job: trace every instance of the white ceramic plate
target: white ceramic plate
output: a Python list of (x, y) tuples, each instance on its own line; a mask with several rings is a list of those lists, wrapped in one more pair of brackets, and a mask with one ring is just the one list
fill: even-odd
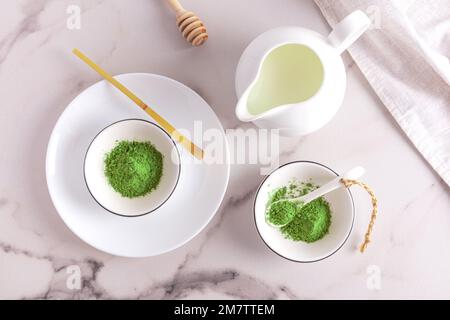
[[(87, 187), (93, 197), (102, 207), (111, 212), (122, 216), (133, 217), (148, 214), (154, 211), (166, 202), (176, 188), (179, 177), (181, 167), (178, 149), (175, 143), (167, 132), (157, 125), (151, 122), (140, 119), (128, 119), (113, 123), (104, 129), (94, 138), (87, 151), (84, 163), (84, 175)], [(110, 152), (117, 144), (117, 142), (122, 140), (151, 142), (163, 156), (163, 174), (157, 188), (148, 194), (144, 196), (133, 198), (127, 198), (122, 196), (112, 188), (107, 179), (104, 172), (105, 168), (104, 162), (106, 154)]]
[(297, 242), (286, 239), (277, 228), (271, 226), (266, 222), (265, 215), (267, 201), (269, 200), (269, 195), (273, 190), (287, 185), (294, 179), (298, 181), (311, 182), (319, 187), (339, 175), (329, 168), (318, 163), (306, 161), (299, 161), (286, 164), (282, 166), (270, 174), (262, 183), (259, 188), (255, 199), (254, 208), (255, 221), (257, 229), (262, 239), (268, 247), (281, 256), (287, 259), (298, 262), (315, 262), (329, 257), (341, 248), (350, 234), (353, 226), (354, 216), (354, 207), (352, 195), (348, 189), (342, 188), (336, 190), (323, 197), (329, 202), (332, 213), (331, 223), (329, 231), (323, 238), (313, 243)]
[(178, 184), (170, 199), (151, 214), (139, 217), (122, 217), (111, 213), (102, 208), (90, 195), (83, 178), (83, 162), (86, 151), (94, 136), (107, 126), (120, 120), (132, 118), (150, 120), (147, 114), (116, 89), (106, 82), (102, 81), (85, 90), (68, 106), (59, 119), (52, 133), (47, 150), (46, 173), (49, 191), (54, 204), (61, 217), (70, 229), (83, 240), (97, 249), (119, 256), (132, 257), (143, 257), (161, 254), (174, 249), (186, 243), (201, 231), (213, 217), (223, 198), (229, 180), (229, 159), (227, 143), (222, 126), (213, 111), (203, 99), (193, 91), (177, 81), (161, 76), (150, 74), (124, 74), (116, 77), (176, 127), (194, 133), (194, 121), (201, 121), (203, 130), (212, 129), (221, 133), (220, 137), (225, 148), (225, 162), (210, 164), (206, 162), (197, 163), (192, 160), (192, 156), (179, 146), (182, 166)]

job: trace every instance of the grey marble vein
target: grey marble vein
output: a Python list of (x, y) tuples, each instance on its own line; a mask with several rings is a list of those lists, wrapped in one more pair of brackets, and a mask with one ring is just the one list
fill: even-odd
[[(404, 136), (349, 57), (343, 57), (349, 77), (346, 98), (335, 119), (320, 131), (305, 138), (280, 138), (280, 163), (301, 159), (326, 162), (338, 172), (358, 163), (367, 169), (364, 181), (369, 183), (379, 197), (380, 209), (371, 245), (363, 256), (355, 249), (366, 229), (370, 206), (366, 193), (353, 191), (357, 211), (354, 228), (347, 244), (333, 257), (315, 264), (295, 264), (274, 255), (261, 241), (254, 228), (252, 217), (252, 201), (262, 177), (256, 165), (233, 165), (229, 187), (223, 202), (214, 219), (193, 241), (170, 253), (143, 259), (129, 259), (110, 256), (84, 244), (63, 223), (51, 203), (45, 180), (45, 151), (48, 137), (59, 115), (73, 98), (99, 78), (71, 55), (70, 50), (77, 46), (114, 72), (154, 72), (169, 76), (190, 85), (212, 106), (225, 128), (232, 130), (255, 128), (253, 123), (240, 123), (234, 115), (235, 103), (234, 74), (238, 60), (246, 45), (262, 32), (283, 25), (304, 25), (326, 35), (330, 30), (312, 0), (285, 0), (281, 9), (277, 1), (233, 0), (220, 2), (184, 0), (185, 6), (201, 15), (208, 27), (210, 38), (205, 46), (198, 48), (189, 47), (180, 36), (171, 12), (159, 1), (135, 1), (133, 6), (122, 0), (25, 0), (2, 2), (2, 14), (8, 14), (0, 26), (0, 129), (0, 163), (0, 299), (158, 299), (221, 298), (244, 299), (449, 298), (450, 232), (450, 194), (448, 189), (423, 160)], [(82, 11), (82, 29), (66, 30), (67, 5), (79, 5)], [(369, 288), (371, 265), (380, 269), (381, 289)], [(73, 287), (70, 270), (73, 266), (80, 269), (80, 287)], [(256, 6), (260, 15), (251, 14)]]

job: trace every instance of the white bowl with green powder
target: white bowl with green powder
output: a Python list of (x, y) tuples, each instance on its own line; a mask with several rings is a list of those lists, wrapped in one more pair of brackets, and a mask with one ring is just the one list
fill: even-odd
[[(294, 198), (303, 195), (328, 182), (338, 174), (329, 168), (316, 162), (306, 161), (298, 161), (283, 165), (264, 179), (257, 192), (254, 205), (254, 212), (256, 227), (264, 243), (277, 254), (287, 259), (298, 262), (315, 262), (329, 257), (341, 248), (348, 238), (351, 232), (355, 215), (352, 195), (348, 189), (340, 188), (319, 198), (304, 206), (298, 206), (293, 221), (282, 227), (274, 227), (270, 220), (267, 209), (271, 203), (281, 199)], [(291, 210), (283, 207), (278, 210)]]
[(167, 133), (157, 125), (151, 122), (139, 119), (127, 119), (112, 124), (104, 129), (94, 138), (87, 151), (84, 163), (84, 175), (87, 187), (92, 196), (98, 204), (107, 210), (120, 216), (133, 217), (141, 216), (154, 211), (167, 201), (175, 189), (180, 175), (180, 157), (175, 143)]

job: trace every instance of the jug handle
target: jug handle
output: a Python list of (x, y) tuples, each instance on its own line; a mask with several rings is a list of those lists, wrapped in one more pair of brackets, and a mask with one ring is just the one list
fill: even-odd
[(369, 28), (371, 22), (367, 15), (363, 12), (361, 10), (357, 10), (348, 15), (334, 27), (331, 33), (329, 34), (328, 39), (340, 54), (344, 52), (349, 47)]

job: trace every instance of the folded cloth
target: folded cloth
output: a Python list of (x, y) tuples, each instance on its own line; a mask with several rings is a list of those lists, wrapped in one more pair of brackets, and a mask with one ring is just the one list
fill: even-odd
[(332, 27), (352, 11), (359, 9), (367, 13), (373, 22), (371, 27), (348, 51), (381, 100), (419, 151), (450, 187), (450, 6), (449, 0), (327, 0), (314, 0)]

